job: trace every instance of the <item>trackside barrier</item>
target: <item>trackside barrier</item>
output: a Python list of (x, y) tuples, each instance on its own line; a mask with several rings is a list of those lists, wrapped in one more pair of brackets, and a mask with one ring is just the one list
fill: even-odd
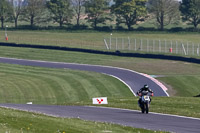
[(128, 38), (112, 37), (111, 36), (108, 38), (104, 38), (104, 42), (106, 46), (107, 50), (108, 48), (107, 44), (110, 44), (109, 50), (118, 50), (135, 51), (159, 53), (166, 53), (177, 54), (190, 55), (199, 56), (200, 44), (191, 42), (183, 42), (171, 40), (152, 39), (134, 38), (126, 37)]

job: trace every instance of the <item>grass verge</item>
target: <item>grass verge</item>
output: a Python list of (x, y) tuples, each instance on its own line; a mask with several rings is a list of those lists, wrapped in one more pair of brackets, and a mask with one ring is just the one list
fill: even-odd
[(11, 133), (15, 132), (26, 133), (96, 133), (109, 132), (120, 133), (124, 132), (129, 133), (136, 133), (140, 132), (145, 133), (161, 133), (161, 131), (153, 131), (142, 129), (138, 129), (130, 127), (122, 126), (114, 124), (103, 123), (97, 122), (86, 121), (78, 119), (60, 118), (50, 117), (33, 113), (24, 112), (13, 110), (8, 109), (0, 108), (0, 132), (3, 133), (9, 132)]

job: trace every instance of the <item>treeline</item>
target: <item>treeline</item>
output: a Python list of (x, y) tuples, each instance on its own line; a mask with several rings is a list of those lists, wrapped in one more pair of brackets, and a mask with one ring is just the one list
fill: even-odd
[(58, 23), (61, 28), (65, 24), (70, 24), (75, 17), (76, 21), (76, 25), (77, 29), (80, 25), (80, 19), (85, 19), (93, 28), (97, 28), (99, 24), (105, 24), (108, 22), (120, 27), (121, 24), (125, 24), (130, 31), (132, 26), (150, 19), (154, 20), (154, 24), (161, 30), (164, 30), (165, 26), (170, 24), (179, 23), (181, 19), (188, 24), (192, 24), (194, 27), (194, 29), (197, 29), (200, 22), (200, 0), (182, 0), (181, 2), (177, 0), (0, 0), (0, 14), (1, 28), (4, 28), (4, 22), (11, 22), (15, 24), (15, 28), (19, 27), (18, 26), (18, 21), (26, 21), (30, 22), (30, 28), (41, 23), (46, 23), (51, 22)]

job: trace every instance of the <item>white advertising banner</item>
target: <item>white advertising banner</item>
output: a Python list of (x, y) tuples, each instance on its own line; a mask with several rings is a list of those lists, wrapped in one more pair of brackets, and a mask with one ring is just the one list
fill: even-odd
[(34, 104), (32, 102), (28, 102), (27, 104)]
[(107, 97), (100, 97), (98, 98), (93, 98), (93, 104), (108, 104)]

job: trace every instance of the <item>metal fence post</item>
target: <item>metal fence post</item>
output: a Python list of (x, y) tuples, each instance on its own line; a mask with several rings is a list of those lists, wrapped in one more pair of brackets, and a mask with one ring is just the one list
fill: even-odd
[(147, 39), (147, 53), (149, 50), (149, 39)]
[(182, 42), (182, 46), (184, 54), (187, 55), (186, 52), (185, 48), (183, 43)]
[(137, 39), (135, 37), (135, 50), (136, 52), (137, 43)]
[(171, 53), (173, 53), (173, 42), (171, 40), (171, 51), (172, 49)]
[(167, 51), (167, 41), (165, 39), (165, 54)]
[(118, 38), (116, 36), (116, 50), (118, 50)]
[(193, 56), (194, 54), (194, 42), (193, 44)]
[(159, 52), (161, 52), (161, 41), (159, 39)]
[(128, 37), (128, 50), (130, 50), (130, 37)]
[(109, 50), (108, 43), (107, 45), (106, 39), (104, 39), (104, 43), (107, 49), (108, 50)]
[(178, 54), (178, 42), (176, 40), (176, 54)]
[(110, 51), (111, 49), (112, 45), (111, 47), (112, 43), (112, 32), (110, 35)]
[(124, 38), (122, 38), (122, 48), (124, 51)]

